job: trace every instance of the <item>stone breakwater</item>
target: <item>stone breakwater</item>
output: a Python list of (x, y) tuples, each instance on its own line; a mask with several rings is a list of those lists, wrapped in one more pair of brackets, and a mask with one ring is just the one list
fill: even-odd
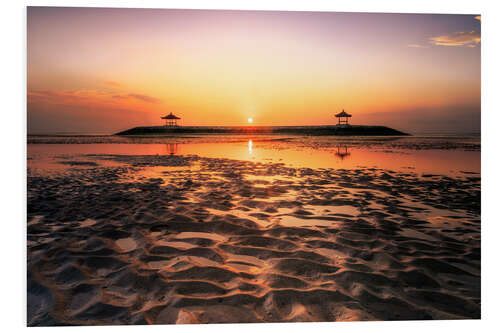
[(121, 136), (137, 136), (160, 135), (200, 134), (216, 134), (233, 135), (237, 134), (248, 135), (267, 135), (271, 134), (282, 135), (297, 135), (320, 136), (334, 135), (343, 136), (407, 136), (407, 134), (385, 126), (375, 126), (353, 125), (351, 126), (252, 126), (183, 126), (169, 127), (161, 126), (139, 127), (132, 128), (115, 134)]

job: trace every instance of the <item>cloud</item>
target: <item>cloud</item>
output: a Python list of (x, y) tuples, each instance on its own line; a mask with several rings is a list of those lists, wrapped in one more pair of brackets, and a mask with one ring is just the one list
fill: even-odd
[(158, 104), (162, 101), (157, 98), (142, 94), (133, 93), (117, 94), (114, 92), (99, 90), (88, 90), (82, 89), (80, 90), (29, 90), (27, 96), (29, 102), (43, 102), (57, 104), (87, 105), (104, 104), (114, 104), (118, 102), (144, 102), (154, 104)]
[(106, 81), (102, 83), (105, 84), (103, 85), (114, 88), (118, 88), (122, 86), (120, 83), (113, 81)]
[(481, 133), (481, 107), (480, 102), (452, 105), (448, 105), (432, 107), (419, 107), (393, 111), (368, 113), (356, 115), (356, 122), (374, 125), (382, 125), (392, 127), (405, 132), (412, 133), (433, 133), (448, 134), (452, 133), (459, 134)]
[(129, 97), (144, 101), (150, 103), (154, 103), (156, 104), (160, 102), (160, 100), (156, 98), (150, 96), (139, 94), (131, 94), (133, 93), (126, 95)]
[(88, 103), (106, 98), (109, 94), (105, 92), (97, 90), (87, 90), (83, 89), (81, 90), (28, 90), (27, 95), (28, 102), (44, 102), (56, 104), (81, 104)]
[(474, 30), (467, 32), (460, 32), (454, 33), (447, 35), (443, 35), (429, 38), (430, 43), (440, 46), (460, 46), (475, 47), (479, 44), (481, 40), (480, 33)]
[(30, 133), (37, 133), (66, 130), (70, 129), (76, 131), (107, 131), (116, 132), (120, 129), (125, 129), (138, 124), (158, 124), (160, 120), (158, 116), (163, 106), (160, 99), (146, 95), (134, 93), (118, 92), (114, 89), (103, 89), (89, 90), (85, 89), (75, 90), (64, 90), (60, 89), (46, 90), (39, 90), (29, 89), (27, 93), (28, 129)]
[(414, 48), (429, 48), (429, 46), (428, 45), (412, 44), (408, 44), (407, 47)]
[(135, 94), (132, 93), (128, 94), (123, 94), (121, 95), (119, 94), (111, 96), (114, 99), (124, 100), (129, 99), (134, 99), (145, 102), (150, 103), (156, 104), (160, 103), (160, 100), (156, 98), (150, 96), (139, 94)]
[(479, 21), (481, 21), (481, 16), (479, 15), (477, 16), (474, 17), (474, 18)]

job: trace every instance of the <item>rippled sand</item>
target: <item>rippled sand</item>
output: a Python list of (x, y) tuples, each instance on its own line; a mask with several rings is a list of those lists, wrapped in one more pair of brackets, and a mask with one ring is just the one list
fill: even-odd
[(174, 156), (87, 155), (83, 160), (67, 158), (60, 161), (64, 167), (44, 174), (28, 168), (28, 322), (29, 326), (66, 325), (318, 321), (434, 319), (480, 318), (480, 178), (478, 174), (464, 173), (453, 178), (430, 174), (420, 175), (371, 168), (347, 170), (293, 168), (278, 164), (246, 162), (226, 159)]

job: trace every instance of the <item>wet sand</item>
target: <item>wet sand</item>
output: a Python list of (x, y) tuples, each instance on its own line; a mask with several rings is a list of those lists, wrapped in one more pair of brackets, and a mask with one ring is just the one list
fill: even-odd
[(28, 166), (28, 322), (29, 326), (70, 325), (152, 324), (319, 321), (447, 319), (480, 318), (480, 174), (468, 171), (449, 176), (370, 168), (337, 169), (292, 167), (280, 164), (194, 156), (86, 154), (55, 159), (60, 167), (49, 172)]
[(388, 136), (382, 137), (344, 136), (317, 136), (313, 137), (307, 136), (277, 135), (202, 135), (187, 135), (163, 136), (128, 136), (100, 135), (28, 135), (27, 144), (119, 144), (178, 144), (201, 143), (224, 143), (247, 142), (251, 140), (256, 143), (264, 143), (276, 149), (285, 149), (299, 147), (310, 149), (317, 149), (337, 147), (339, 145), (347, 145), (352, 148), (401, 149), (424, 150), (430, 149), (449, 150), (457, 149), (471, 151), (480, 151), (481, 143), (480, 135), (474, 137), (468, 136)]

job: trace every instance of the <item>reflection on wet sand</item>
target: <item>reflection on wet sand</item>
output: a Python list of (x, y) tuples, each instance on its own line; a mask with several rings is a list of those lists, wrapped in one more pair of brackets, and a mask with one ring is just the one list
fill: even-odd
[(36, 144), (28, 145), (28, 166), (41, 171), (55, 169), (65, 169), (64, 164), (69, 165), (77, 163), (81, 166), (95, 167), (86, 156), (96, 154), (151, 155), (194, 155), (211, 158), (224, 158), (265, 163), (281, 163), (293, 167), (348, 169), (365, 168), (381, 168), (396, 171), (414, 172), (422, 174), (441, 174), (453, 176), (461, 172), (480, 172), (480, 151), (425, 149), (427, 150), (395, 149), (379, 149), (357, 148), (351, 147), (346, 144), (338, 144), (330, 148), (317, 149), (305, 148), (287, 143), (255, 142), (252, 138), (247, 141), (231, 143), (195, 143), (183, 144), (179, 143), (159, 144), (79, 144), (75, 145), (59, 144)]
[(179, 144), (177, 143), (167, 143), (166, 146), (166, 150), (168, 155), (175, 155), (179, 153)]
[(342, 160), (351, 155), (351, 154), (348, 150), (348, 146), (345, 144), (340, 144), (337, 146), (337, 150), (335, 153), (336, 156)]

